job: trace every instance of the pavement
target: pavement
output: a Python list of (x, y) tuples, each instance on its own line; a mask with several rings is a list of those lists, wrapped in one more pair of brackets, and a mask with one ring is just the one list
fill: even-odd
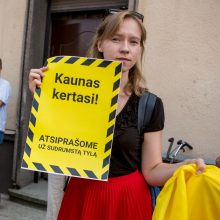
[(37, 183), (33, 183), (18, 190), (16, 189), (9, 189), (9, 194), (1, 194), (0, 205), (0, 220), (45, 220), (46, 213), (47, 193), (47, 181), (45, 180), (41, 180)]
[(34, 207), (29, 207), (31, 206), (21, 204), (16, 202), (11, 201), (7, 195), (3, 195), (5, 196), (1, 196), (0, 209), (0, 220), (45, 220), (46, 210), (39, 209)]

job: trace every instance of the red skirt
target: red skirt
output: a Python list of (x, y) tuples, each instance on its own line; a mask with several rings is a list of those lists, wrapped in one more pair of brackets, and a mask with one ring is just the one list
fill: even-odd
[(134, 173), (127, 175), (119, 177), (109, 178), (108, 182), (78, 178), (71, 178), (65, 193), (58, 216), (58, 220), (152, 220), (152, 211), (151, 196), (148, 187), (144, 178), (139, 171), (135, 171)]

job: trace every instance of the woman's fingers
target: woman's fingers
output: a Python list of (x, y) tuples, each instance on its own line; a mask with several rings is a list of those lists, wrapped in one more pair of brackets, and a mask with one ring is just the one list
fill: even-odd
[(43, 72), (49, 69), (48, 68), (47, 66), (46, 66), (39, 69)]
[(195, 173), (199, 174), (205, 171), (205, 165), (206, 167), (204, 160), (200, 158), (198, 159), (197, 159), (195, 163), (197, 164), (197, 172)]
[(195, 164), (197, 165), (197, 169), (196, 173), (199, 174), (200, 174), (205, 171), (206, 164), (205, 163), (203, 159), (201, 158), (197, 158), (199, 159), (189, 159), (185, 160), (185, 164)]
[(40, 77), (44, 77), (44, 71), (45, 71), (49, 68), (47, 67), (43, 67), (39, 69), (31, 69), (30, 71), (30, 75), (33, 76), (31, 75), (36, 76), (36, 74), (40, 76)]
[(42, 80), (42, 79), (44, 76), (44, 71), (48, 70), (48, 67), (43, 67), (39, 69), (31, 69), (29, 75), (29, 88), (32, 93), (33, 94), (36, 88), (36, 87), (40, 87)]

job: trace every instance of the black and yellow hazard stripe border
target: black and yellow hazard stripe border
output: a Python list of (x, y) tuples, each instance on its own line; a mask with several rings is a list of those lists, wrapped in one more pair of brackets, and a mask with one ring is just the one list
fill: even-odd
[[(36, 89), (33, 100), (29, 124), (29, 128), (27, 136), (22, 164), (22, 168), (44, 172), (54, 173), (79, 177), (95, 179), (107, 180), (108, 178), (110, 159), (115, 120), (117, 105), (120, 82), (122, 67), (122, 63), (117, 63), (117, 64), (114, 70), (114, 81), (112, 89), (112, 97), (110, 105), (110, 111), (108, 121), (108, 129), (106, 133), (106, 143), (104, 149), (104, 158), (102, 164), (102, 173), (100, 177), (91, 170), (84, 170), (86, 169), (80, 170), (75, 168), (69, 167), (60, 167), (55, 165), (49, 164), (43, 164), (36, 162), (31, 161), (30, 157), (31, 155), (31, 148), (30, 146), (33, 141), (34, 137), (34, 131), (37, 121), (37, 115), (39, 107), (39, 101), (41, 94), (41, 89), (39, 88)], [(108, 68), (113, 62), (113, 61), (98, 59), (82, 57), (68, 56), (59, 56), (48, 59), (48, 63), (55, 63), (62, 62), (68, 64), (74, 64), (78, 62), (82, 65), (86, 66), (90, 66), (92, 65), (101, 68)]]

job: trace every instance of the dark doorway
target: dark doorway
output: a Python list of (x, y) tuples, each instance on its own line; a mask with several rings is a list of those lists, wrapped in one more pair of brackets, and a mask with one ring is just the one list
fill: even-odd
[(11, 180), (12, 172), (13, 161), (14, 143), (15, 135), (13, 134), (5, 134), (4, 142), (1, 146), (0, 144), (0, 193), (8, 193), (8, 189), (12, 187), (12, 178)]
[(103, 19), (105, 11), (92, 11), (88, 12), (73, 12), (70, 14), (52, 14), (52, 32), (51, 39), (50, 56), (64, 55), (81, 56), (86, 56), (87, 51), (90, 45), (92, 39), (95, 33), (97, 27)]

